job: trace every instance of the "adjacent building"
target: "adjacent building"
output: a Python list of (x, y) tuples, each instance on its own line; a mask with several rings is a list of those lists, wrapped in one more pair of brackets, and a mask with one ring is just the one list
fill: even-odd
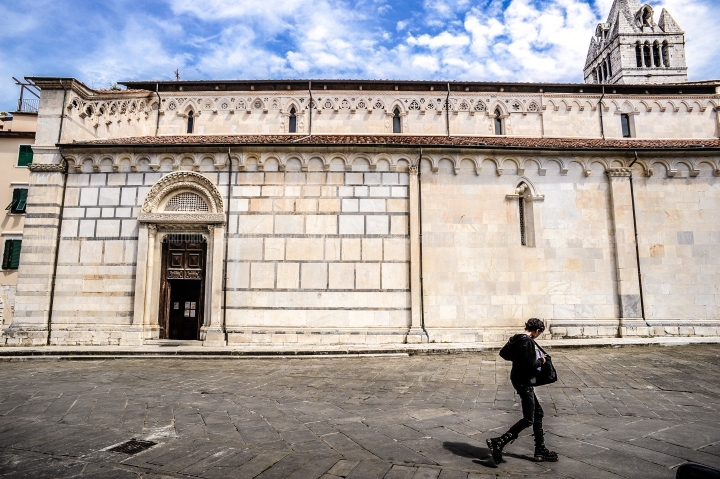
[(32, 145), (34, 141), (37, 122), (37, 111), (39, 99), (33, 96), (31, 88), (22, 84), (21, 89), (22, 93), (14, 112), (0, 112), (0, 205), (5, 207), (0, 224), (0, 245), (2, 249), (2, 259), (0, 275), (0, 311), (0, 325), (9, 326), (13, 311), (21, 248), (30, 174), (28, 167), (32, 162), (33, 156)]
[[(33, 78), (41, 97), (14, 314), (2, 335), (3, 345), (141, 344), (164, 339), (202, 341), (204, 345), (281, 344), (356, 344), (495, 341), (508, 336), (534, 315), (548, 320), (552, 337), (719, 335), (720, 260), (715, 253), (720, 242), (720, 82), (643, 84), (573, 84), (312, 80), (127, 82), (123, 91), (93, 90), (73, 78)], [(617, 0), (614, 11), (633, 3)]]

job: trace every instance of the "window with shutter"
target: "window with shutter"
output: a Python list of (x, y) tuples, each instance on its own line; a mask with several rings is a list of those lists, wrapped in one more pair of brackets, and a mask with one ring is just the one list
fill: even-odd
[(19, 268), (21, 246), (22, 240), (13, 240), (9, 239), (5, 241), (2, 268), (9, 270), (15, 270)]
[(6, 210), (10, 210), (10, 214), (24, 214), (26, 209), (28, 190), (27, 188), (17, 188), (13, 190), (13, 195), (11, 203), (6, 208)]
[(26, 167), (32, 163), (33, 157), (33, 153), (31, 145), (20, 145), (19, 148), (18, 159), (17, 166), (22, 167)]

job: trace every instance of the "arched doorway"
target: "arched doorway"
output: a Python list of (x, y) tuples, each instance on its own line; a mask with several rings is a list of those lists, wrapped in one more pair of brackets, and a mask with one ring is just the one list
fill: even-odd
[(124, 337), (123, 344), (142, 344), (145, 339), (200, 339), (206, 345), (222, 345), (226, 344), (222, 316), (222, 304), (223, 244), (225, 221), (223, 200), (217, 187), (203, 175), (194, 172), (182, 171), (168, 174), (159, 180), (148, 193), (138, 218), (139, 230), (133, 325)]

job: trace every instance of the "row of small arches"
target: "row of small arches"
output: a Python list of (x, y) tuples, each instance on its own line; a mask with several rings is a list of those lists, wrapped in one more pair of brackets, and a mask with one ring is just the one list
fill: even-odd
[[(509, 174), (523, 174), (527, 171), (535, 171), (543, 177), (548, 171), (564, 176), (575, 170), (587, 176), (602, 174), (610, 168), (627, 166), (627, 162), (620, 159), (589, 158), (585, 160), (557, 158), (475, 157), (466, 156), (424, 155), (421, 164), (421, 171), (461, 174), (479, 174), (487, 172), (498, 175)], [(233, 169), (237, 171), (299, 171), (319, 172), (326, 171), (375, 171), (379, 172), (406, 171), (416, 160), (409, 156), (399, 155), (392, 156), (381, 155), (375, 156), (361, 155), (304, 156), (291, 155), (281, 156), (269, 154), (259, 155), (232, 156)], [(156, 157), (120, 155), (116, 156), (67, 156), (69, 162), (76, 172), (141, 171), (169, 171), (186, 169), (197, 170), (223, 170), (227, 168), (227, 155), (214, 155), (160, 155)], [(654, 176), (654, 166), (660, 165), (668, 176), (720, 176), (720, 159), (715, 158), (667, 159), (639, 160), (635, 166), (645, 176)]]

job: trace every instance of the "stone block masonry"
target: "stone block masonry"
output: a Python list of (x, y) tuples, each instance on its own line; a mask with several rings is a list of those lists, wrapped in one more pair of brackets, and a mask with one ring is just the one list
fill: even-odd
[(229, 343), (258, 342), (317, 343), (360, 342), (403, 342), (410, 326), (409, 275), (408, 176), (406, 172), (337, 171), (323, 172), (264, 172), (237, 173), (231, 204), (228, 246), (228, 297), (226, 325)]

